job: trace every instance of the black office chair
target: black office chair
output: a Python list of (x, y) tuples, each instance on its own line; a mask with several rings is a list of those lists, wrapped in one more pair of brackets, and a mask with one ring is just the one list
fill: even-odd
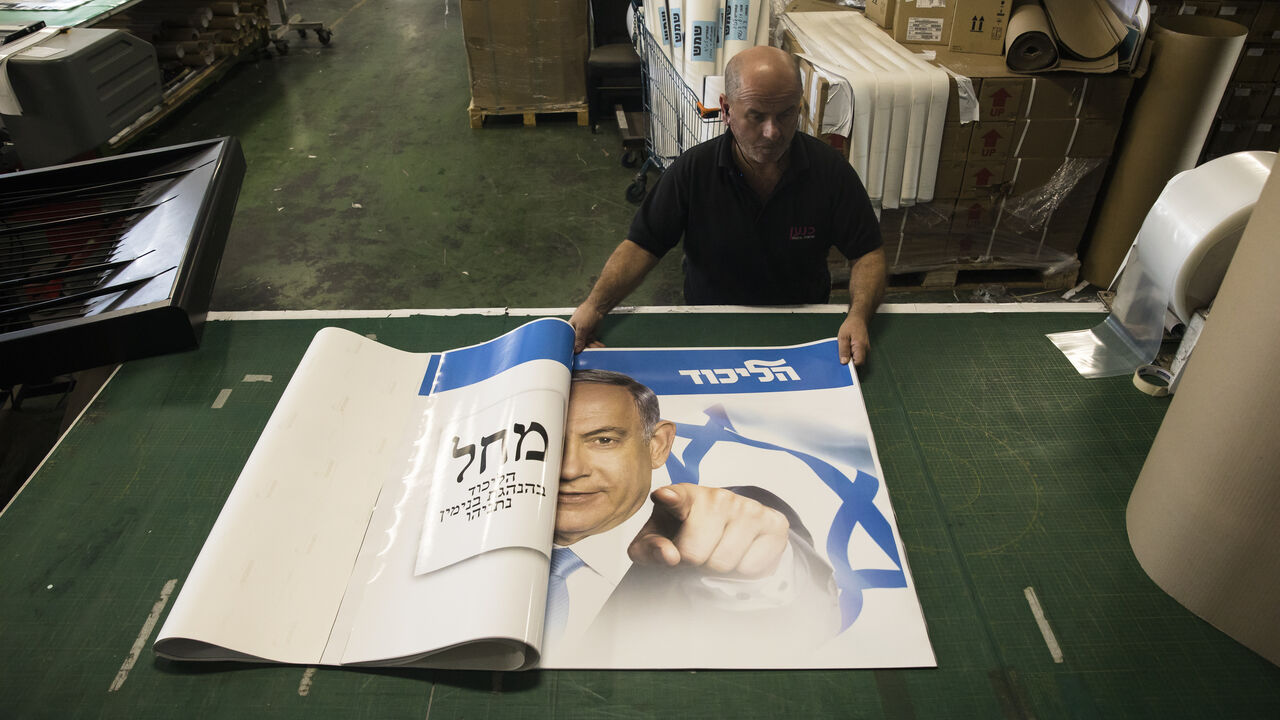
[(618, 104), (627, 110), (638, 111), (642, 109), (643, 88), (640, 59), (634, 48), (627, 26), (627, 10), (632, 0), (590, 0), (592, 20), (592, 46), (587, 63), (587, 85), (590, 121), (593, 128)]

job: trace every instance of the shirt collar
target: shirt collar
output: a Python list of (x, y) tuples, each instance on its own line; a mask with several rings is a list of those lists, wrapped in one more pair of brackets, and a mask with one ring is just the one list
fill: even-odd
[[(586, 537), (569, 546), (580, 559), (590, 568), (612, 584), (616, 586), (632, 565), (627, 551), (631, 542), (639, 532), (652, 513), (652, 502), (646, 498), (645, 503), (624, 522), (607, 531)], [(655, 472), (650, 492), (668, 484), (665, 473)]]

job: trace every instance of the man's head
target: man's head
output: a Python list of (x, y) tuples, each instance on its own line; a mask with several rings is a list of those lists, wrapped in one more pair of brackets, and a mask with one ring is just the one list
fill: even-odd
[(566, 423), (566, 434), (555, 525), (555, 541), (566, 546), (585, 537), (609, 530), (630, 518), (644, 503), (650, 491), (652, 470), (664, 464), (674, 439), (675, 424), (660, 419), (657, 398), (649, 388), (620, 373), (598, 370), (574, 371)]
[(785, 154), (796, 131), (803, 92), (803, 87), (798, 64), (792, 55), (781, 49), (767, 46), (757, 46), (738, 52), (725, 67), (725, 92), (720, 99), (725, 118), (741, 154), (749, 163), (766, 165), (779, 162)]

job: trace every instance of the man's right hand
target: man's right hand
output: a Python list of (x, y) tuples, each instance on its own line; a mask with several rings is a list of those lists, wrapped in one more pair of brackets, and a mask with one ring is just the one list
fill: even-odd
[(585, 303), (577, 307), (569, 321), (575, 332), (574, 354), (580, 353), (587, 347), (595, 348), (604, 346), (595, 336), (595, 330), (598, 324), (603, 319), (603, 315)]
[(628, 555), (635, 564), (673, 567), (680, 565), (700, 567), (711, 574), (728, 577), (751, 578), (766, 577), (775, 571), (789, 542), (789, 522), (784, 514), (755, 500), (724, 489), (681, 483), (660, 488), (652, 492), (653, 510), (649, 519), (628, 547)]

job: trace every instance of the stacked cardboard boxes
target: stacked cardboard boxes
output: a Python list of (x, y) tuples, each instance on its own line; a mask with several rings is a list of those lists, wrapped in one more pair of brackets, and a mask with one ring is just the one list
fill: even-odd
[(1004, 38), (1013, 1), (1007, 0), (866, 0), (866, 16), (891, 32), (897, 41), (904, 44), (938, 45), (959, 52), (999, 55), (1003, 53)]
[(1192, 2), (1159, 2), (1152, 5), (1154, 19), (1173, 14), (1214, 16), (1244, 25), (1249, 31), (1243, 51), (1217, 112), (1215, 122), (1202, 155), (1202, 161), (1245, 150), (1280, 150), (1280, 0), (1216, 0)]
[(586, 109), (585, 67), (589, 51), (588, 30), (588, 6), (585, 0), (541, 0), (534, 2), (519, 0), (461, 0), (461, 12), (472, 99), (473, 125), (476, 111), (489, 111), (495, 114), (530, 112), (576, 111)]
[(949, 119), (945, 129), (934, 201), (882, 214), (882, 226), (892, 272), (912, 272), (942, 265), (982, 261), (1032, 268), (1044, 268), (1071, 262), (1081, 241), (1119, 129), (1133, 78), (1123, 75), (1094, 76), (1056, 74), (1038, 77), (998, 75), (973, 79), (978, 99), (978, 121), (961, 125), (958, 116)]

